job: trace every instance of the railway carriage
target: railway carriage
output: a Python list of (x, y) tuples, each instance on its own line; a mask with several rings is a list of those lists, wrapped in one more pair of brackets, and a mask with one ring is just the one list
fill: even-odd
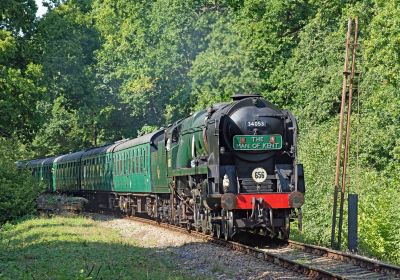
[(53, 191), (53, 174), (52, 170), (53, 166), (53, 163), (56, 158), (57, 157), (52, 157), (48, 158), (45, 158), (32, 160), (27, 162), (25, 165), (25, 167), (31, 170), (32, 174), (38, 182), (41, 182), (45, 184), (47, 190), (49, 191)]
[(289, 111), (281, 110), (258, 95), (235, 95), (233, 102), (216, 104), (207, 109), (194, 113), (189, 117), (178, 121), (166, 128), (140, 137), (55, 158), (30, 161), (28, 165), (35, 173), (41, 162), (52, 163), (53, 167), (45, 171), (52, 173), (53, 183), (52, 190), (86, 197), (90, 202), (91, 207), (98, 208), (117, 209), (129, 215), (145, 214), (151, 217), (214, 234), (218, 237), (233, 238), (239, 231), (253, 231), (275, 238), (288, 239), (290, 230), (290, 220), (296, 217), (301, 220), (300, 209), (304, 201), (305, 186), (302, 165), (297, 163), (297, 124), (295, 118)]
[(72, 153), (65, 155), (59, 156), (54, 160), (52, 169), (53, 175), (53, 187), (54, 191), (63, 192), (68, 192), (75, 193), (79, 191), (81, 186), (81, 158), (85, 151), (80, 151), (78, 152)]
[(81, 161), (81, 191), (111, 191), (112, 189), (113, 174), (112, 170), (113, 164), (112, 153), (109, 152), (118, 144), (111, 144), (113, 145), (108, 145), (91, 149), (82, 154)]

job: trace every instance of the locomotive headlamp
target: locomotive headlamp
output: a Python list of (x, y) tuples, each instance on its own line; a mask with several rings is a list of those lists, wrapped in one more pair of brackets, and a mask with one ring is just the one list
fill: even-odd
[(222, 183), (223, 187), (224, 193), (228, 193), (227, 192), (229, 189), (230, 181), (226, 173), (223, 178), (223, 185)]
[(304, 203), (304, 195), (300, 192), (292, 192), (289, 196), (289, 206), (292, 208), (300, 208)]

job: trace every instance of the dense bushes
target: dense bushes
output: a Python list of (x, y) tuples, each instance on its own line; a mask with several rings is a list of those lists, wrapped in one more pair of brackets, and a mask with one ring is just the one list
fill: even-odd
[[(361, 253), (377, 257), (382, 260), (400, 263), (400, 214), (397, 210), (400, 200), (398, 185), (400, 185), (399, 174), (399, 165), (396, 170), (379, 172), (375, 169), (361, 164), (357, 167), (356, 155), (354, 153), (349, 167), (346, 197), (348, 193), (359, 193), (359, 249)], [(303, 130), (300, 139), (300, 147), (299, 154), (301, 162), (304, 163), (306, 186), (306, 202), (303, 209), (304, 217), (303, 233), (294, 232), (296, 237), (307, 242), (326, 246), (330, 245), (331, 224), (332, 216), (334, 173), (337, 136), (337, 128), (338, 118), (313, 128)], [(344, 218), (343, 247), (346, 248), (347, 236), (347, 212), (345, 211)], [(358, 141), (355, 134), (352, 141)]]
[(17, 169), (15, 162), (21, 155), (18, 151), (17, 145), (11, 141), (6, 141), (0, 138), (0, 163), (1, 161), (0, 170), (0, 225), (7, 221), (9, 221), (34, 212), (36, 203), (36, 199), (38, 195), (42, 190), (42, 189), (27, 170), (23, 170)]

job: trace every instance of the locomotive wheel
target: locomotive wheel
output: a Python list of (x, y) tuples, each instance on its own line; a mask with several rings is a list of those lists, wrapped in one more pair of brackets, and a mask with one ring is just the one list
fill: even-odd
[(231, 233), (229, 228), (228, 221), (226, 220), (224, 220), (223, 223), (224, 239), (227, 241), (231, 239), (231, 234), (233, 233)]
[(207, 228), (208, 224), (206, 219), (203, 219), (201, 225), (202, 232), (206, 234), (209, 234), (209, 229)]
[(283, 228), (282, 226), (282, 237), (283, 241), (287, 242), (289, 240), (290, 232), (290, 220), (289, 215), (288, 213), (285, 217), (285, 224)]
[(220, 224), (216, 224), (216, 234), (218, 239), (222, 238), (223, 235), (221, 226)]
[(213, 225), (213, 236), (219, 239), (222, 237), (222, 233), (221, 224), (216, 224), (215, 222)]

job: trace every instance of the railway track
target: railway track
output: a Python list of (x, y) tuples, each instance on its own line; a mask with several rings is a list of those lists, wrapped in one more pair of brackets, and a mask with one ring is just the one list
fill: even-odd
[(290, 241), (286, 245), (269, 247), (267, 246), (256, 247), (232, 241), (221, 240), (197, 231), (189, 231), (185, 228), (165, 223), (159, 223), (156, 221), (138, 217), (129, 217), (128, 219), (165, 228), (202, 239), (214, 244), (242, 252), (275, 264), (313, 278), (326, 279), (400, 279), (400, 267), (383, 263), (378, 261), (363, 257), (318, 246), (305, 244), (294, 241)]

